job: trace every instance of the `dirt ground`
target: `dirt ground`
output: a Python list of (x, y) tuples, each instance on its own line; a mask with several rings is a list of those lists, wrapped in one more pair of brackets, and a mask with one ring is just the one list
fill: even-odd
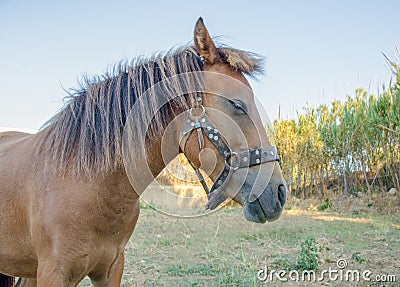
[[(378, 200), (372, 201), (368, 199), (347, 197), (347, 200), (338, 198), (330, 200), (331, 206), (320, 212), (321, 203), (297, 199), (290, 200), (284, 213), (279, 220), (261, 225), (248, 222), (244, 219), (241, 209), (236, 207), (226, 208), (205, 216), (194, 218), (181, 218), (163, 214), (148, 206), (143, 206), (140, 217), (133, 235), (126, 249), (126, 260), (122, 286), (287, 286), (400, 286), (400, 215), (385, 214), (379, 208), (371, 209), (374, 205), (381, 205)], [(301, 277), (304, 267), (308, 260), (316, 260), (318, 264), (315, 283)], [(287, 271), (280, 278), (271, 269)], [(333, 276), (329, 279), (328, 270), (335, 272), (343, 278)], [(312, 242), (312, 251), (305, 248), (305, 242)], [(87, 279), (78, 286), (91, 286)], [(351, 277), (351, 272), (356, 272), (362, 278)], [(397, 195), (390, 204), (399, 204)], [(383, 281), (398, 281), (396, 282), (377, 282), (377, 279)], [(322, 273), (324, 280), (319, 280)], [(276, 276), (268, 277), (272, 273)], [(262, 277), (267, 274), (267, 278)]]

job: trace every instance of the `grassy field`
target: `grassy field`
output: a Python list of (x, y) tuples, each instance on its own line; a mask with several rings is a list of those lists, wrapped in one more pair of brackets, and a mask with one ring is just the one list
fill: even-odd
[[(376, 275), (395, 275), (398, 283), (360, 282), (349, 282), (329, 281), (326, 275), (324, 282), (293, 282), (289, 278), (287, 282), (272, 284), (279, 286), (400, 286), (400, 216), (380, 215), (372, 216), (362, 212), (349, 214), (341, 213), (292, 210), (287, 210), (278, 221), (262, 225), (249, 223), (243, 217), (240, 208), (224, 209), (209, 215), (197, 218), (185, 219), (168, 216), (148, 207), (143, 208), (135, 231), (126, 249), (126, 260), (122, 286), (270, 286), (269, 280), (261, 281), (257, 278), (258, 269), (274, 269), (299, 270), (316, 268), (317, 276), (325, 269), (341, 270), (336, 265), (338, 259), (346, 259), (348, 266), (344, 270), (372, 270), (370, 278), (374, 280)], [(80, 286), (90, 286), (89, 280), (85, 280)], [(275, 277), (274, 282), (280, 281)]]

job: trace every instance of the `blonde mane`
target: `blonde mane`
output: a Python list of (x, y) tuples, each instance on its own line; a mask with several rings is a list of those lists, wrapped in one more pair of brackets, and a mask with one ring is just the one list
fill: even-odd
[[(180, 76), (180, 81), (173, 81), (168, 91), (171, 100), (158, 112), (158, 97), (147, 97), (139, 114), (135, 116), (138, 126), (141, 118), (154, 117), (155, 122), (150, 133), (158, 136), (169, 122), (172, 110), (184, 111), (194, 106), (197, 97), (196, 93), (189, 94), (181, 93), (194, 85), (195, 90), (203, 90), (203, 79), (200, 73), (203, 69), (203, 62), (196, 49), (192, 46), (183, 46), (148, 58), (140, 57), (129, 62), (122, 62), (117, 65), (107, 74), (90, 79), (85, 78), (79, 89), (70, 91), (64, 108), (46, 123), (41, 132), (43, 136), (41, 143), (41, 148), (46, 153), (47, 159), (56, 165), (56, 169), (60, 171), (65, 170), (68, 164), (72, 163), (75, 173), (87, 175), (115, 170), (122, 165), (122, 137), (123, 129), (130, 111), (132, 107), (145, 92), (159, 82), (177, 75), (191, 74), (191, 76)], [(262, 73), (263, 58), (257, 54), (221, 46), (218, 50), (222, 60), (235, 70), (242, 71), (245, 75), (253, 76)], [(139, 132), (134, 140), (138, 142), (144, 142), (146, 135)], [(177, 98), (173, 95), (182, 95)]]

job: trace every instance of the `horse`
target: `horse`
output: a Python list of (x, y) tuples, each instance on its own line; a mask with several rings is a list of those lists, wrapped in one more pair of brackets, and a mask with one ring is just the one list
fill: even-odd
[[(87, 275), (94, 286), (120, 286), (124, 265), (124, 248), (133, 233), (140, 211), (140, 195), (151, 182), (175, 156), (182, 152), (196, 171), (209, 199), (206, 207), (212, 211), (228, 199), (233, 199), (242, 205), (244, 217), (249, 221), (260, 223), (275, 220), (280, 216), (286, 200), (286, 186), (279, 164), (279, 158), (266, 133), (247, 77), (254, 77), (263, 72), (263, 58), (255, 53), (215, 44), (201, 17), (194, 28), (194, 44), (190, 44), (148, 57), (140, 57), (128, 62), (122, 62), (107, 74), (83, 82), (79, 88), (70, 92), (64, 108), (57, 113), (35, 134), (16, 132), (0, 133), (0, 274), (0, 286), (13, 286), (15, 277), (19, 277), (16, 287), (75, 286)], [(204, 170), (214, 183), (212, 187), (208, 187), (203, 175)], [(156, 92), (154, 87), (161, 83), (166, 83)]]

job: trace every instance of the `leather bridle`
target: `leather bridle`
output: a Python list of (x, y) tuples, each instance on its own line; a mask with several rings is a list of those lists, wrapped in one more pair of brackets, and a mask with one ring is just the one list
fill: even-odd
[[(223, 190), (235, 171), (240, 168), (246, 168), (270, 162), (280, 161), (276, 147), (272, 146), (261, 147), (240, 152), (232, 151), (227, 142), (216, 126), (206, 114), (206, 108), (201, 104), (202, 98), (198, 97), (199, 107), (194, 109), (190, 109), (189, 116), (182, 129), (180, 143), (181, 148), (186, 157), (185, 150), (186, 144), (192, 132), (196, 129), (200, 153), (204, 146), (204, 141), (203, 132), (213, 144), (225, 160), (225, 164), (223, 169), (210, 189), (209, 189), (205, 180), (199, 169), (194, 166), (192, 162), (188, 159), (188, 161), (195, 171), (206, 193), (209, 200), (206, 205), (206, 209), (213, 210), (228, 198)], [(194, 110), (201, 110), (198, 116), (193, 114)]]

